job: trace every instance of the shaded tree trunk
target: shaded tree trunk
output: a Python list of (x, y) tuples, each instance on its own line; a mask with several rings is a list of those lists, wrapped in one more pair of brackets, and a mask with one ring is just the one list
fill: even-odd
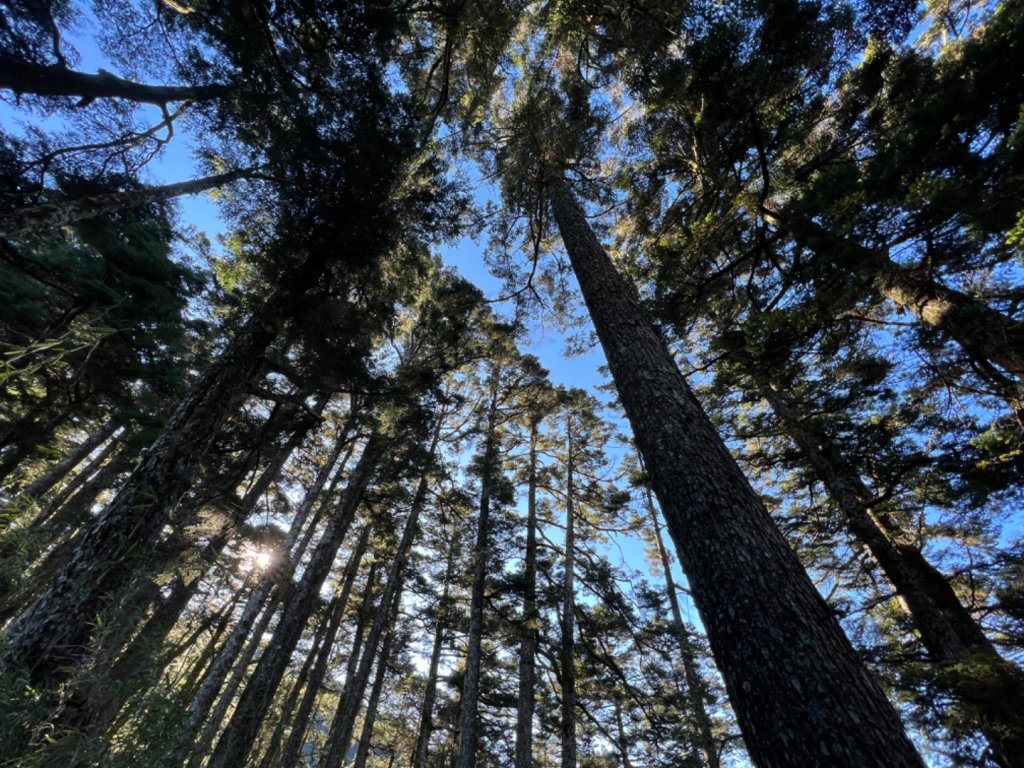
[(497, 372), (492, 377), (490, 398), (486, 427), (476, 539), (472, 553), (473, 575), (467, 642), (466, 671), (461, 700), (459, 743), (454, 768), (475, 768), (478, 737), (481, 653), (482, 649), (483, 620), (490, 528), (490, 511), (492, 487), (498, 467), (496, 428), (497, 424)]
[(25, 669), (34, 684), (55, 684), (67, 678), (70, 670), (88, 656), (88, 642), (100, 612), (110, 596), (127, 586), (160, 534), (182, 495), (186, 492), (221, 423), (241, 400), (262, 363), (262, 354), (277, 335), (282, 319), (273, 299), (244, 323), (218, 360), (212, 364), (182, 403), (110, 504), (84, 531), (73, 553), (49, 588), (23, 613), (9, 639), (9, 649), (2, 665), (9, 670)]
[(175, 86), (143, 84), (123, 79), (101, 68), (97, 74), (82, 73), (62, 66), (47, 66), (35, 63), (13, 55), (0, 55), (0, 88), (12, 90), (17, 95), (28, 94), (44, 96), (67, 96), (81, 98), (80, 107), (98, 98), (114, 98), (160, 106), (177, 101), (207, 100), (225, 95), (229, 89), (222, 85), (200, 86)]
[(155, 203), (181, 196), (201, 193), (230, 183), (245, 176), (246, 172), (238, 170), (171, 184), (100, 194), (38, 205), (18, 210), (0, 213), (0, 237), (8, 237), (19, 234), (43, 231), (128, 208)]
[(533, 768), (532, 743), (536, 678), (536, 649), (539, 620), (536, 591), (537, 525), (537, 459), (538, 421), (534, 418), (530, 423), (526, 543), (524, 556), (523, 617), (519, 654), (519, 683), (517, 705), (515, 768)]
[(387, 630), (380, 650), (376, 673), (367, 705), (359, 741), (359, 745), (354, 764), (354, 768), (365, 768), (371, 747), (377, 712), (385, 681), (391, 660), (401, 597), (401, 586), (395, 595), (394, 604), (387, 613), (389, 621)]
[(626, 413), (643, 456), (725, 681), (752, 760), (759, 766), (918, 768), (923, 765), (893, 708), (856, 653), (682, 377), (664, 341), (644, 311), (633, 288), (613, 266), (564, 179), (556, 173), (547, 182), (555, 218)]
[(438, 603), (432, 648), (421, 709), (419, 730), (412, 760), (412, 768), (426, 768), (429, 748), (429, 743), (433, 730), (433, 713), (436, 697), (439, 667), (445, 634), (448, 630), (450, 603), (450, 588), (453, 577), (457, 548), (457, 540), (454, 536), (449, 547), (441, 597)]
[(290, 599), (286, 604), (273, 636), (261, 657), (256, 669), (240, 697), (233, 714), (210, 759), (207, 768), (228, 768), (245, 763), (282, 675), (304, 629), (322, 584), (326, 578), (366, 490), (373, 480), (384, 445), (383, 437), (376, 432), (369, 440), (332, 517)]
[(719, 768), (720, 761), (705, 701), (705, 687), (699, 671), (690, 633), (683, 620), (676, 586), (671, 570), (671, 565), (661, 532), (661, 528), (650, 492), (646, 490), (648, 511), (660, 560), (665, 576), (665, 584), (672, 614), (673, 627), (680, 645), (680, 652), (687, 689), (687, 697), (697, 725), (697, 731), (694, 735), (694, 745), (698, 752), (702, 754), (707, 768)]
[(97, 448), (114, 434), (119, 425), (111, 418), (69, 452), (66, 457), (59, 461), (49, 470), (30, 483), (23, 491), (23, 495), (34, 500), (38, 500), (71, 472)]
[[(279, 768), (295, 768), (298, 760), (313, 709), (327, 671), (336, 638), (349, 603), (350, 597), (359, 568), (368, 545), (371, 526), (368, 522), (363, 528), (347, 564), (340, 592), (333, 607), (328, 623), (326, 639), (310, 675), (310, 681), (297, 708), (291, 716), (291, 731), (280, 756)], [(361, 637), (357, 637), (354, 641), (350, 659), (357, 653)]]
[(561, 768), (576, 768), (577, 758), (576, 731), (576, 693), (574, 639), (575, 599), (574, 594), (575, 545), (574, 476), (574, 437), (572, 429), (572, 414), (567, 415), (566, 509), (566, 522), (564, 551), (564, 575), (562, 589), (562, 607), (560, 619), (561, 721), (560, 725)]
[(1002, 658), (958, 597), (947, 579), (927, 561), (919, 548), (884, 515), (872, 508), (874, 496), (831, 439), (809, 419), (801, 419), (786, 397), (762, 375), (755, 373), (759, 394), (769, 403), (785, 430), (809, 462), (843, 514), (848, 529), (862, 545), (891, 584), (918, 631), (922, 644), (938, 668), (935, 682), (961, 702), (966, 713), (989, 742), (995, 761), (1006, 768), (1024, 768), (1024, 671)]

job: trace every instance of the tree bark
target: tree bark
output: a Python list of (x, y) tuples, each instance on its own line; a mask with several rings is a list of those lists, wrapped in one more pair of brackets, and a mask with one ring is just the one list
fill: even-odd
[[(380, 601), (380, 608), (369, 631), (354, 679), (350, 678), (346, 684), (345, 693), (340, 702), (335, 720), (331, 728), (331, 746), (325, 759), (326, 765), (338, 765), (347, 753), (351, 742), (356, 718), (369, 677), (378, 646), (392, 616), (391, 605), (400, 597), (406, 566), (414, 540), (419, 530), (419, 518), (426, 501), (428, 486), (428, 476), (425, 470), (418, 482), (402, 534), (389, 569), (385, 589)], [(440, 438), (443, 419), (442, 413), (437, 420), (428, 452), (428, 463), (433, 461)]]
[(697, 731), (694, 735), (694, 746), (703, 756), (706, 768), (719, 768), (720, 764), (719, 756), (705, 702), (705, 687), (698, 668), (690, 633), (683, 620), (677, 590), (671, 570), (671, 565), (661, 532), (661, 528), (650, 492), (646, 490), (648, 510), (660, 561), (665, 575), (666, 589), (672, 613), (673, 627), (680, 645), (680, 652), (687, 688), (687, 695), (697, 726)]
[(536, 649), (539, 620), (536, 591), (537, 523), (537, 466), (538, 419), (532, 419), (530, 423), (530, 441), (529, 445), (526, 542), (524, 557), (523, 618), (519, 654), (519, 686), (518, 691), (515, 760), (515, 768), (533, 768), (532, 743), (536, 679)]
[[(394, 602), (388, 614), (389, 624), (380, 650), (377, 668), (367, 705), (359, 740), (359, 744), (353, 768), (365, 768), (371, 747), (377, 712), (385, 681), (392, 656), (392, 649), (396, 631), (396, 624), (399, 612), (401, 593), (401, 586), (395, 595)], [(382, 608), (386, 605), (382, 601)]]
[(575, 600), (574, 593), (575, 544), (574, 477), (574, 437), (572, 429), (572, 413), (567, 414), (566, 510), (566, 522), (564, 551), (564, 575), (562, 589), (562, 607), (560, 621), (561, 722), (560, 726), (561, 768), (576, 768), (577, 758), (576, 731), (576, 693), (574, 639)]
[[(363, 528), (347, 564), (340, 591), (328, 622), (326, 639), (310, 676), (310, 681), (297, 710), (292, 717), (291, 730), (280, 757), (279, 768), (296, 768), (310, 718), (329, 664), (332, 650), (343, 618), (349, 603), (350, 597), (359, 568), (368, 545), (371, 526), (368, 522)], [(355, 642), (350, 657), (357, 651)]]
[(26, 233), (44, 231), (124, 209), (163, 201), (181, 196), (201, 193), (230, 183), (246, 175), (245, 171), (236, 170), (228, 172), (166, 185), (106, 193), (42, 204), (13, 211), (0, 213), (0, 237), (8, 237)]
[(1024, 324), (992, 308), (979, 299), (941, 284), (892, 261), (885, 250), (874, 249), (843, 239), (812, 220), (798, 215), (790, 215), (766, 211), (769, 220), (782, 226), (796, 241), (822, 258), (854, 273), (897, 306), (907, 310), (924, 323), (938, 329), (955, 342), (972, 358), (996, 364), (1020, 380), (1024, 380)]
[(453, 537), (449, 547), (441, 597), (437, 605), (436, 621), (432, 648), (420, 716), (420, 724), (412, 762), (412, 768), (426, 768), (429, 748), (429, 743), (433, 730), (433, 712), (435, 704), (439, 667), (445, 634), (447, 633), (450, 605), (450, 588), (454, 573), (458, 539)]
[(73, 470), (116, 431), (118, 425), (113, 419), (108, 419), (105, 423), (69, 452), (63, 459), (59, 461), (49, 470), (42, 474), (25, 488), (23, 495), (34, 500), (38, 500), (50, 490)]
[(454, 768), (475, 768), (478, 737), (480, 678), (485, 592), (489, 547), (491, 488), (498, 466), (496, 433), (497, 419), (497, 372), (492, 375), (491, 389), (486, 428), (476, 540), (472, 555), (473, 575), (469, 621), (467, 636), (466, 671), (461, 700), (459, 745)]
[(126, 80), (102, 69), (96, 74), (83, 73), (60, 66), (44, 66), (13, 55), (0, 55), (0, 88), (11, 90), (17, 95), (28, 94), (43, 96), (67, 96), (81, 98), (80, 107), (98, 98), (114, 98), (160, 106), (173, 102), (207, 100), (223, 96), (229, 92), (229, 88), (223, 85), (201, 86), (173, 86), (144, 84)]
[(263, 352), (277, 336), (282, 318), (273, 298), (245, 322), (218, 360), (212, 364), (176, 411), (113, 500), (83, 533), (75, 550), (50, 587), (22, 615), (9, 638), (9, 649), (2, 665), (8, 670), (24, 669), (33, 684), (55, 684), (67, 679), (70, 670), (88, 656), (88, 643), (98, 616), (110, 596), (125, 588), (159, 536), (173, 510), (189, 486), (221, 423), (241, 400), (262, 363)]
[(762, 768), (782, 766), (845, 768), (921, 768), (922, 764), (895, 711), (860, 659), (682, 377), (665, 343), (645, 313), (632, 286), (616, 271), (562, 176), (555, 173), (547, 184), (557, 224), (609, 365), (620, 398), (645, 461), (731, 699), (752, 760)]
[(996, 763), (1005, 768), (1024, 768), (1024, 671), (1002, 658), (958, 597), (947, 579), (927, 561), (919, 548), (872, 506), (874, 496), (859, 476), (843, 458), (836, 444), (809, 419), (801, 419), (786, 397), (762, 375), (755, 373), (759, 394), (768, 402), (784, 429), (809, 462), (844, 516), (847, 528), (867, 552), (895, 590), (901, 604), (913, 622), (932, 661), (938, 665), (937, 684), (960, 701), (979, 731), (985, 735)]
[(377, 432), (368, 441), (343, 493), (336, 510), (325, 530), (300, 581), (286, 605), (273, 636), (240, 698), (228, 724), (205, 768), (226, 768), (244, 764), (253, 745), (263, 718), (270, 706), (274, 693), (302, 633), (319, 592), (365, 493), (375, 476), (378, 462), (384, 448), (384, 438)]

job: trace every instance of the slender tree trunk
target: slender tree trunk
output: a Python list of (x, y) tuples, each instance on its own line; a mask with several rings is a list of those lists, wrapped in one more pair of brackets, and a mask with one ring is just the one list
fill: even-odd
[(485, 438), (478, 521), (476, 539), (472, 555), (473, 575), (467, 642), (466, 671), (461, 700), (459, 746), (454, 768), (475, 768), (478, 738), (480, 679), (485, 591), (489, 548), (491, 488), (498, 470), (497, 439), (496, 435), (497, 417), (497, 372), (492, 379)]
[(60, 66), (44, 66), (13, 55), (0, 55), (0, 88), (11, 90), (17, 95), (28, 94), (44, 96), (67, 96), (81, 98), (81, 106), (99, 98), (114, 98), (160, 106), (173, 102), (207, 100), (225, 95), (229, 89), (222, 85), (200, 86), (176, 86), (144, 84), (126, 80), (102, 69), (96, 74), (83, 73)]
[[(109, 441), (84, 468), (53, 496), (32, 522), (32, 528), (43, 527), (59, 532), (70, 524), (80, 522), (84, 519), (84, 514), (100, 491), (111, 488), (116, 475), (129, 467), (131, 459), (135, 457), (137, 449), (134, 439)], [(108, 458), (111, 462), (103, 467)], [(116, 450), (118, 455), (111, 459)]]
[(563, 177), (553, 174), (547, 183), (556, 221), (603, 348), (617, 388), (684, 567), (753, 761), (760, 766), (919, 768), (923, 765), (893, 708), (867, 670), (682, 377), (663, 340), (643, 310), (632, 286), (619, 274), (598, 241)]
[(290, 599), (287, 603), (271, 640), (261, 657), (256, 669), (237, 703), (235, 710), (210, 759), (207, 768), (227, 768), (244, 764), (258, 733), (261, 722), (271, 703), (274, 693), (307, 622), (321, 586), (326, 578), (362, 498), (374, 477), (379, 459), (384, 448), (383, 438), (376, 432), (369, 440), (332, 517)]
[(539, 420), (531, 419), (530, 427), (526, 541), (524, 560), (523, 617), (519, 654), (519, 684), (517, 706), (515, 768), (533, 768), (532, 743), (536, 679), (535, 659), (539, 618), (536, 593), (537, 521), (537, 445)]
[(666, 589), (672, 613), (673, 627), (680, 645), (680, 651), (687, 688), (687, 696), (697, 724), (697, 731), (694, 735), (694, 746), (703, 756), (706, 768), (719, 768), (720, 760), (705, 702), (704, 685), (698, 668), (691, 635), (683, 620), (676, 586), (671, 570), (671, 565), (661, 532), (661, 527), (650, 492), (646, 490), (648, 511), (660, 560), (665, 576)]
[(810, 420), (800, 418), (784, 394), (757, 374), (758, 391), (781, 421), (785, 430), (810, 463), (843, 514), (848, 530), (862, 544), (894, 589), (918, 631), (922, 644), (938, 667), (936, 682), (961, 702), (968, 715), (989, 742), (995, 761), (1006, 768), (1024, 768), (1024, 673), (1016, 665), (1003, 659), (957, 596), (948, 580), (926, 560), (919, 548), (871, 505), (874, 496), (827, 435)]
[(376, 673), (368, 700), (355, 761), (353, 768), (365, 768), (371, 747), (377, 712), (380, 699), (392, 656), (392, 648), (396, 630), (396, 624), (399, 612), (401, 591), (396, 592), (393, 606), (389, 612), (389, 624), (380, 650)]
[[(629, 756), (629, 741), (627, 737), (623, 719), (621, 702), (619, 698), (615, 696), (614, 701), (614, 707), (616, 726), (617, 746), (622, 762), (622, 768), (633, 768)], [(795, 763), (792, 768), (798, 768)], [(785, 765), (784, 763), (779, 765)]]
[(433, 730), (433, 712), (435, 703), (439, 668), (445, 634), (448, 629), (450, 602), (450, 588), (453, 577), (457, 548), (457, 540), (454, 536), (449, 547), (441, 598), (438, 603), (433, 641), (420, 717), (420, 723), (417, 740), (412, 760), (412, 768), (426, 768), (429, 748), (429, 743)]
[(574, 476), (574, 438), (572, 428), (572, 414), (567, 415), (566, 509), (566, 519), (564, 565), (564, 575), (562, 593), (560, 660), (561, 676), (561, 726), (560, 730), (561, 768), (576, 768), (577, 758), (576, 733), (576, 699), (574, 633), (575, 608), (574, 587), (575, 547)]
[[(326, 639), (310, 676), (310, 682), (297, 709), (291, 717), (291, 730), (280, 757), (279, 768), (296, 768), (311, 715), (327, 671), (334, 644), (349, 603), (350, 597), (359, 568), (368, 545), (371, 526), (368, 522), (363, 528), (347, 564), (340, 592), (333, 607), (328, 623)], [(353, 645), (350, 661), (356, 652), (361, 637)]]
[(22, 495), (37, 501), (71, 472), (97, 448), (109, 438), (118, 429), (118, 424), (110, 418), (94, 432), (68, 453), (65, 457), (27, 486)]
[(197, 194), (223, 186), (245, 176), (246, 172), (237, 170), (176, 183), (115, 192), (102, 193), (83, 197), (42, 204), (0, 214), (0, 237), (10, 237), (16, 235), (53, 229), (82, 220), (104, 215), (128, 208), (159, 202), (185, 195)]
[[(365, 647), (354, 679), (348, 681), (331, 730), (331, 747), (325, 759), (326, 766), (338, 764), (348, 751), (362, 697), (370, 677), (371, 669), (378, 646), (392, 616), (390, 607), (400, 596), (406, 566), (414, 540), (419, 530), (419, 518), (426, 501), (428, 486), (428, 477), (426, 469), (419, 479), (403, 531), (390, 566), (385, 589), (380, 602), (381, 607), (376, 616), (366, 640)], [(444, 415), (439, 414), (428, 452), (428, 463), (433, 461), (440, 438)]]
[(34, 684), (59, 684), (88, 654), (88, 642), (100, 612), (110, 596), (127, 586), (160, 534), (182, 495), (186, 492), (221, 423), (242, 398), (262, 363), (262, 354), (277, 335), (281, 320), (279, 310), (272, 309), (277, 302), (271, 300), (244, 324), (218, 360), (214, 362), (179, 407), (110, 504), (83, 533), (73, 554), (49, 588), (23, 613), (9, 639), (9, 649), (2, 665), (9, 670), (25, 669)]

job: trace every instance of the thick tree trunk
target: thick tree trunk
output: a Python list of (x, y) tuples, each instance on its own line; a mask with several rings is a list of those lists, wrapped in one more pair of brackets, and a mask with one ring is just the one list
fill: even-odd
[(563, 178), (554, 174), (548, 184), (555, 217), (622, 402), (674, 540), (753, 761), (762, 768), (779, 766), (845, 768), (919, 768), (923, 765), (894, 710), (860, 659), (682, 377), (664, 342), (643, 309), (633, 289), (612, 265)]
[(476, 540), (472, 554), (473, 574), (469, 620), (467, 636), (466, 670), (461, 700), (459, 744), (454, 768), (475, 768), (478, 739), (480, 678), (485, 590), (489, 549), (491, 490), (498, 468), (496, 428), (497, 424), (497, 372), (492, 380), (486, 428)]
[[(347, 564), (340, 591), (329, 617), (326, 639), (310, 676), (310, 681), (294, 714), (285, 712), (286, 716), (291, 715), (291, 731), (280, 756), (279, 768), (296, 768), (311, 715), (327, 671), (335, 641), (347, 608), (356, 577), (368, 545), (371, 526), (368, 522), (363, 528)], [(353, 643), (353, 654), (357, 651)]]
[(108, 598), (126, 586), (158, 538), (180, 498), (186, 492), (221, 423), (241, 400), (261, 365), (263, 352), (277, 336), (281, 321), (273, 299), (246, 322), (217, 361), (213, 363), (179, 407), (110, 504), (83, 533), (73, 554), (49, 588), (23, 613), (9, 639), (9, 649), (3, 664), (7, 670), (24, 669), (34, 684), (53, 684), (66, 679), (70, 670), (87, 656), (89, 639), (97, 619)]
[(137, 206), (154, 203), (185, 195), (196, 194), (228, 184), (246, 175), (245, 171), (238, 170), (166, 185), (145, 187), (138, 189), (106, 193), (38, 205), (18, 210), (0, 213), (0, 237), (10, 237), (15, 235), (52, 229), (90, 218)]
[(1002, 658), (957, 596), (948, 580), (927, 561), (918, 547), (871, 506), (874, 496), (826, 434), (808, 419), (801, 419), (786, 397), (762, 376), (755, 375), (759, 393), (769, 404), (785, 430), (810, 463), (843, 514), (848, 529), (863, 546), (890, 583), (918, 631), (922, 644), (938, 668), (935, 682), (960, 701), (979, 731), (986, 736), (997, 764), (1006, 768), (1024, 768), (1024, 671)]
[(366, 490), (374, 478), (384, 442), (380, 434), (375, 433), (369, 440), (333, 515), (290, 599), (286, 604), (273, 636), (237, 704), (233, 714), (210, 759), (207, 768), (228, 768), (245, 763), (278, 684), (308, 620), (321, 586), (326, 578)]
[(574, 455), (574, 438), (572, 428), (572, 413), (567, 416), (566, 511), (566, 522), (564, 552), (564, 575), (562, 589), (562, 607), (560, 621), (561, 720), (560, 726), (561, 768), (576, 768), (577, 758), (576, 731), (576, 693), (574, 639), (575, 605), (574, 570), (575, 566)]
[(687, 689), (687, 696), (698, 728), (693, 738), (695, 748), (703, 755), (704, 763), (707, 768), (719, 768), (720, 764), (718, 752), (705, 702), (705, 687), (699, 671), (691, 637), (683, 619), (674, 578), (671, 571), (671, 565), (661, 532), (661, 527), (650, 492), (647, 490), (647, 502), (650, 519), (660, 560), (665, 576), (665, 583), (672, 614), (673, 627), (680, 645), (680, 652)]
[(436, 620), (432, 649), (428, 669), (421, 709), (419, 730), (412, 760), (411, 768), (426, 768), (428, 759), (429, 744), (433, 729), (433, 714), (436, 696), (439, 668), (445, 635), (449, 629), (448, 624), (450, 605), (450, 589), (454, 573), (458, 539), (453, 536), (449, 547), (441, 597), (437, 605)]
[(523, 615), (519, 655), (519, 681), (517, 705), (515, 768), (533, 768), (532, 743), (536, 679), (536, 649), (539, 620), (536, 591), (537, 525), (537, 460), (538, 420), (533, 418), (530, 423), (530, 438), (528, 464), (527, 518), (525, 551), (524, 556)]
[(66, 96), (80, 98), (83, 106), (97, 98), (115, 98), (161, 106), (172, 102), (206, 100), (226, 95), (229, 89), (225, 86), (173, 86), (144, 84), (126, 80), (102, 69), (96, 74), (83, 73), (60, 66), (44, 66), (13, 55), (0, 55), (0, 88), (11, 90), (17, 95), (29, 94), (43, 96)]

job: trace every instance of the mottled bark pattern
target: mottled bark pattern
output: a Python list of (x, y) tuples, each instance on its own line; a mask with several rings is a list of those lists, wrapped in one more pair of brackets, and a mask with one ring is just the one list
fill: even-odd
[(698, 403), (628, 282), (619, 274), (598, 241), (565, 181), (556, 173), (548, 184), (555, 217), (625, 410), (648, 469), (735, 710), (752, 760), (761, 768), (920, 768), (923, 764), (906, 735), (897, 714), (867, 670)]
[(574, 468), (574, 449), (572, 423), (572, 414), (567, 415), (566, 508), (566, 522), (564, 551), (564, 576), (562, 588), (562, 607), (560, 621), (561, 721), (560, 726), (561, 768), (576, 768), (577, 758), (576, 731), (576, 698), (574, 635), (575, 603), (574, 588), (575, 549)]
[[(1024, 768), (1024, 672), (1002, 658), (957, 596), (947, 579), (927, 561), (919, 548), (872, 507), (873, 495), (850, 465), (844, 461), (834, 443), (810, 421), (799, 417), (784, 395), (762, 377), (758, 377), (758, 391), (779, 418), (785, 430), (810, 463), (843, 514), (849, 531), (864, 547), (895, 590), (898, 597), (911, 618), (931, 659), (941, 665), (936, 683), (958, 698), (976, 718), (978, 730), (986, 735), (998, 765), (1008, 768)], [(961, 665), (952, 677), (942, 675), (942, 666)]]

